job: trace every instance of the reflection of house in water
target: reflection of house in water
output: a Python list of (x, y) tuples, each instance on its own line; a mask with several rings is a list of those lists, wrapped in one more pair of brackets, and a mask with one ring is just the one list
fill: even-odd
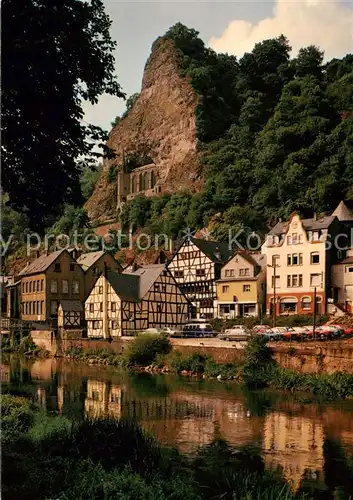
[(185, 453), (193, 452), (200, 446), (208, 444), (219, 438), (225, 439), (229, 444), (237, 446), (245, 445), (256, 440), (263, 427), (263, 418), (252, 417), (240, 401), (232, 399), (225, 399), (211, 395), (191, 394), (175, 392), (170, 394), (168, 398), (150, 398), (143, 400), (128, 399), (123, 401), (123, 416), (138, 420), (141, 425), (151, 431), (157, 439), (166, 444), (178, 448), (180, 452)]
[(301, 416), (290, 416), (283, 413), (275, 412), (267, 415), (265, 422), (264, 439), (263, 446), (265, 454), (265, 462), (267, 466), (275, 467), (279, 465), (283, 467), (283, 471), (287, 478), (292, 480), (296, 487), (298, 486), (302, 477), (306, 470), (317, 471), (322, 471), (324, 464), (323, 448), (324, 436), (324, 431), (321, 421)]
[(117, 418), (120, 418), (121, 414), (121, 401), (122, 391), (120, 386), (113, 385), (108, 382), (93, 380), (87, 380), (87, 395), (85, 401), (85, 415), (88, 417), (93, 419), (105, 416)]

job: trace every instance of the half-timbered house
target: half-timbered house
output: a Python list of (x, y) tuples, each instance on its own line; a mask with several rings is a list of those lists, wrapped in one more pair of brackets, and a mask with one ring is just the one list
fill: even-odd
[(172, 275), (164, 265), (148, 265), (140, 268), (133, 273), (119, 273), (107, 270), (97, 281), (85, 303), (85, 315), (87, 323), (87, 333), (89, 337), (107, 338), (119, 336), (132, 331), (138, 331), (153, 327), (157, 328), (170, 327), (178, 327), (187, 321), (189, 313), (189, 304), (187, 299), (181, 291)]
[(185, 240), (174, 255), (168, 265), (168, 268), (180, 287), (182, 291), (192, 304), (192, 317), (209, 319), (215, 317), (216, 313), (216, 281), (220, 276), (220, 272), (223, 265), (231, 256), (233, 252), (227, 244), (204, 240), (191, 237)]

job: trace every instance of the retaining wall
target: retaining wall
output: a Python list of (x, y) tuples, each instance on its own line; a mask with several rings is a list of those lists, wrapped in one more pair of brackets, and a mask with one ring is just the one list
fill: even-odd
[[(302, 372), (324, 372), (331, 373), (335, 371), (345, 371), (353, 374), (353, 338), (351, 341), (302, 344), (294, 342), (290, 343), (277, 343), (271, 346), (274, 359), (283, 367)], [(121, 353), (132, 338), (124, 337), (113, 341), (78, 338), (79, 332), (63, 332), (60, 336), (51, 331), (32, 331), (32, 338), (35, 343), (51, 352), (52, 356), (62, 356), (66, 350), (72, 347), (79, 347), (86, 350), (97, 349), (106, 349), (114, 352)], [(243, 359), (243, 346), (229, 342), (223, 342), (216, 339), (195, 339), (172, 339), (173, 350), (178, 351), (185, 355), (197, 352), (211, 357), (218, 363), (229, 363)]]

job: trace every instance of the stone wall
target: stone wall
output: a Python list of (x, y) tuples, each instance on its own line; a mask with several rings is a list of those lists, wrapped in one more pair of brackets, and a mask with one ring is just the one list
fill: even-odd
[[(274, 358), (281, 367), (306, 373), (312, 372), (316, 373), (323, 372), (331, 373), (337, 371), (345, 371), (353, 374), (353, 342), (342, 342), (338, 341), (312, 344), (288, 343), (279, 343), (271, 347)], [(32, 338), (35, 343), (51, 352), (52, 356), (62, 356), (67, 349), (74, 347), (82, 348), (86, 350), (99, 349), (105, 349), (121, 354), (126, 346), (133, 338), (126, 337), (112, 341), (77, 338), (77, 331), (75, 334), (56, 336), (53, 331), (32, 331)], [(194, 353), (198, 353), (212, 357), (218, 363), (229, 363), (242, 360), (244, 351), (240, 346), (235, 347), (232, 343), (222, 343), (222, 345), (214, 345), (216, 339), (203, 339), (203, 342), (197, 342), (193, 343), (184, 339), (172, 339), (173, 350), (185, 355), (190, 355)]]

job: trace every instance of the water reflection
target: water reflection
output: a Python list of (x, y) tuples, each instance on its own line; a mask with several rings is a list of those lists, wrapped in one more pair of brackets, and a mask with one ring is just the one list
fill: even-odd
[(102, 416), (135, 419), (146, 429), (150, 430), (160, 442), (178, 448), (182, 453), (195, 454), (200, 446), (210, 445), (218, 440), (225, 440), (231, 447), (255, 446), (260, 448), (266, 467), (281, 467), (296, 489), (303, 491), (321, 490), (320, 498), (345, 498), (353, 487), (353, 401), (326, 405), (301, 403), (292, 395), (263, 392), (245, 392), (238, 386), (222, 384), (218, 382), (192, 381), (169, 376), (132, 375), (102, 368), (51, 360), (24, 364), (14, 358), (1, 366), (1, 381), (4, 390), (30, 395), (39, 404), (48, 411), (55, 411), (70, 418), (81, 419), (87, 416), (94, 419)]

